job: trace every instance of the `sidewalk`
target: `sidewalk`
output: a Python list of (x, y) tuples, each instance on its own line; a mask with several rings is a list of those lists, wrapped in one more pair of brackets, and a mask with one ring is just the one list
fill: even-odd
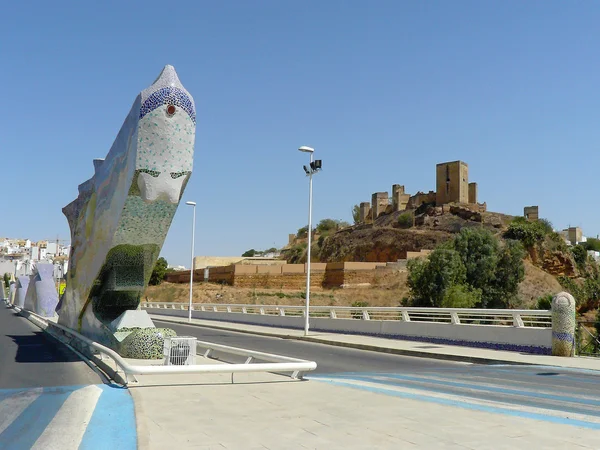
[[(354, 348), (410, 356), (488, 364), (492, 363), (501, 364), (528, 364), (600, 371), (600, 358), (586, 357), (575, 357), (571, 358), (528, 354), (515, 352), (438, 344), (424, 342), (408, 341), (357, 335), (317, 332), (310, 332), (309, 336), (305, 338), (303, 330), (299, 330), (198, 319), (192, 319), (191, 324), (206, 327), (273, 337), (302, 340), (330, 345)], [(151, 318), (174, 323), (190, 325), (188, 320), (175, 317), (156, 314), (150, 314)]]

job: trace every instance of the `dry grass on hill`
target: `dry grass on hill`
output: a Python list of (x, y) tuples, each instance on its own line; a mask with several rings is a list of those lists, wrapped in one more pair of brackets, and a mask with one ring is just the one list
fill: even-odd
[(534, 308), (539, 297), (549, 294), (553, 295), (564, 290), (556, 278), (543, 270), (533, 265), (529, 260), (524, 260), (525, 272), (525, 278), (519, 286), (518, 295), (522, 302), (520, 307), (525, 309)]

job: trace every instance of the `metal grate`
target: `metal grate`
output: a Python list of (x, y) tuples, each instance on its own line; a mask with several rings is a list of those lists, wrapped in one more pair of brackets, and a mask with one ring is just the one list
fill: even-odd
[(164, 365), (194, 365), (195, 363), (197, 338), (181, 336), (179, 337), (165, 338), (163, 351), (164, 359)]

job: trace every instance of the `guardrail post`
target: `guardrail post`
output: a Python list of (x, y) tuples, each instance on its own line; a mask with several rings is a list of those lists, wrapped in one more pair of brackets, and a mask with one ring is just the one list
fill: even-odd
[(450, 313), (451, 317), (451, 323), (454, 324), (461, 324), (460, 319), (457, 312), (452, 312)]
[(253, 357), (251, 356), (250, 356), (246, 359), (245, 364), (249, 364), (253, 361)]
[(242, 307), (242, 312), (243, 314), (247, 314), (247, 309), (246, 307)]
[(336, 313), (334, 309), (331, 309), (330, 312), (330, 318), (333, 319), (337, 319), (337, 317)]
[(369, 313), (365, 310), (363, 310), (362, 315), (362, 319), (365, 320), (370, 320), (370, 318)]
[(410, 318), (409, 313), (407, 311), (403, 310), (402, 313), (402, 317), (403, 321), (409, 322), (411, 321)]
[(171, 309), (175, 309), (175, 304), (172, 304), (171, 307)]
[(524, 327), (524, 323), (523, 322), (520, 314), (518, 313), (513, 313), (513, 326), (516, 327), (520, 328)]
[(213, 306), (213, 312), (218, 312), (217, 306)]
[(231, 313), (232, 311), (230, 306), (226, 306), (228, 307), (226, 308), (228, 313)]
[(265, 315), (265, 312), (264, 307), (261, 307), (260, 310), (260, 315)]
[(279, 311), (279, 315), (281, 316), (285, 316), (285, 310), (280, 308)]

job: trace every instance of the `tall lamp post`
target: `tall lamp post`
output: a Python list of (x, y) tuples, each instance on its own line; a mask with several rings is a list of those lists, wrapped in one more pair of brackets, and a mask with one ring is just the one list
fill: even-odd
[(192, 235), (191, 246), (191, 257), (190, 280), (189, 300), (188, 311), (188, 322), (191, 322), (192, 316), (192, 306), (193, 284), (194, 262), (194, 250), (195, 244), (194, 246), (195, 236), (195, 219), (196, 215), (195, 213), (196, 203), (192, 201), (189, 201), (185, 204), (193, 207)]
[(309, 318), (310, 296), (310, 276), (312, 233), (312, 175), (322, 168), (322, 160), (314, 160), (314, 148), (303, 146), (297, 149), (302, 152), (310, 154), (310, 163), (309, 167), (305, 166), (303, 167), (306, 174), (309, 178), (309, 201), (308, 224), (308, 238), (307, 261), (306, 291), (305, 312), (305, 336), (307, 336), (309, 331)]

